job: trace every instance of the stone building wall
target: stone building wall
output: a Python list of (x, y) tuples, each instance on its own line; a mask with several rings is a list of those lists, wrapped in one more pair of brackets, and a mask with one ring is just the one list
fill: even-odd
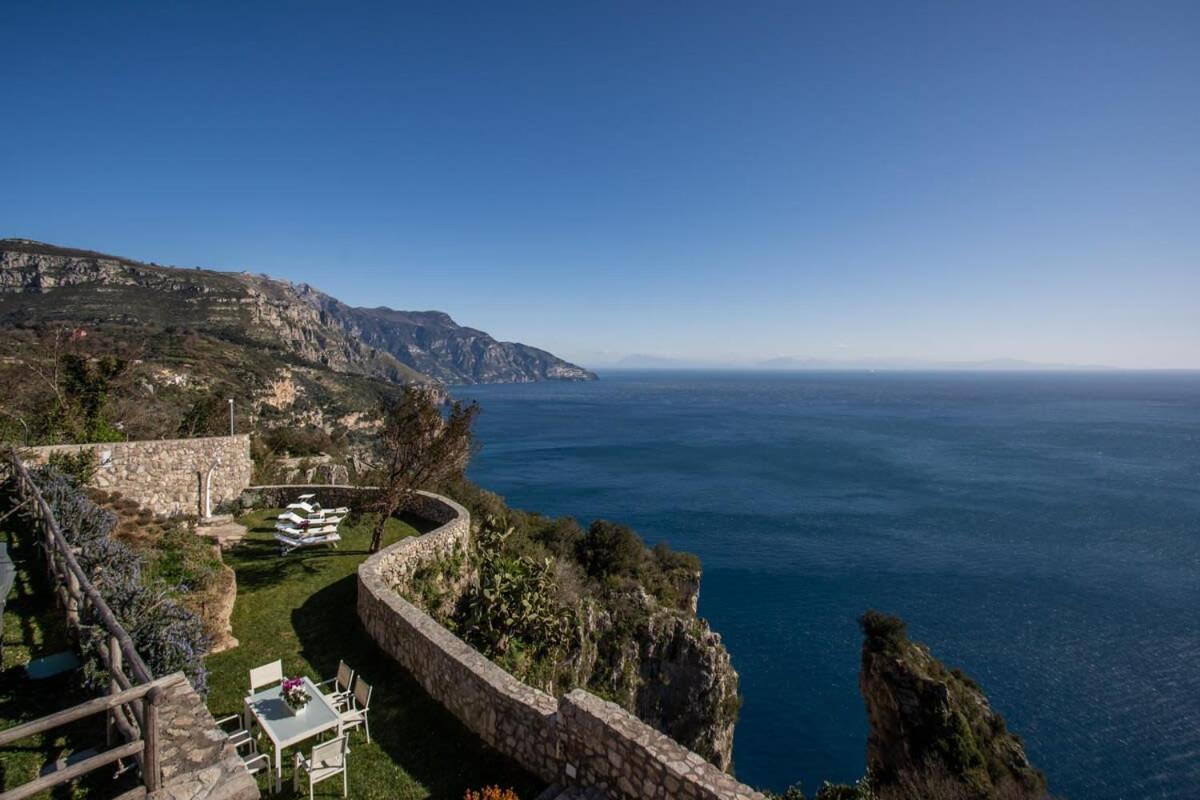
[(45, 463), (51, 453), (90, 450), (95, 452), (98, 464), (91, 486), (107, 491), (116, 491), (157, 513), (205, 516), (207, 512), (214, 513), (221, 504), (235, 501), (250, 483), (253, 468), (248, 434), (235, 436), (50, 446), (29, 448), (26, 462), (32, 464)]
[(689, 800), (764, 800), (763, 795), (746, 786), (618, 706), (579, 689), (558, 700), (517, 680), (399, 595), (394, 588), (422, 565), (468, 547), (471, 530), (469, 513), (456, 502), (427, 493), (420, 513), (443, 524), (423, 536), (406, 538), (371, 557), (358, 567), (358, 614), (365, 628), (380, 647), (412, 674), (428, 693), (487, 743), (550, 783), (597, 788), (615, 800), (640, 800), (644, 798), (685, 798)]

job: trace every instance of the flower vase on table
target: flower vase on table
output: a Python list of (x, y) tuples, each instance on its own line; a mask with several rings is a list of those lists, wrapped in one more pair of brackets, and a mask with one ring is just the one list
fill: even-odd
[(299, 713), (311, 699), (305, 688), (303, 679), (299, 677), (283, 681), (281, 695), (285, 705), (293, 716)]

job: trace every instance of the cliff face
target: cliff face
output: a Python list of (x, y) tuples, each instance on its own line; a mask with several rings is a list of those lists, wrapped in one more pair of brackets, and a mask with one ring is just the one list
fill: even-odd
[(634, 713), (725, 771), (731, 770), (734, 727), (740, 705), (738, 678), (720, 638), (703, 619), (665, 613), (651, 617), (644, 638), (640, 639), (640, 685), (637, 692)]
[(980, 686), (960, 671), (949, 671), (922, 645), (909, 641), (902, 622), (895, 618), (869, 611), (861, 621), (865, 636), (859, 686), (865, 701), (870, 725), (866, 758), (873, 784), (891, 797), (947, 797), (967, 800), (1041, 798), (1046, 796), (1045, 777), (1030, 763), (1020, 738), (1008, 731), (1003, 718), (992, 709)]
[(614, 615), (590, 603), (580, 618), (579, 649), (557, 678), (562, 685), (539, 687), (559, 693), (582, 686), (613, 701), (725, 771), (731, 770), (734, 729), (740, 704), (738, 675), (718, 634), (712, 631), (706, 621), (689, 613), (656, 607), (643, 595), (641, 613), (635, 614), (632, 626), (628, 618), (614, 620)]
[(458, 325), (445, 313), (434, 311), (414, 312), (380, 308), (352, 308), (326, 295), (319, 300), (323, 313), (354, 338), (391, 355), (419, 372), (446, 383), (510, 383), (546, 380), (594, 380), (595, 375), (542, 350), (524, 345), (497, 341), (482, 331)]
[(483, 332), (459, 326), (444, 313), (352, 308), (312, 288), (253, 274), (174, 268), (21, 240), (0, 240), (0, 323), (25, 324), (48, 322), (108, 323), (197, 330), (232, 341), (278, 350), (313, 364), (397, 382), (431, 379), (448, 383), (517, 382), (540, 380), (591, 380), (595, 376), (544, 351), (521, 344), (498, 342)]

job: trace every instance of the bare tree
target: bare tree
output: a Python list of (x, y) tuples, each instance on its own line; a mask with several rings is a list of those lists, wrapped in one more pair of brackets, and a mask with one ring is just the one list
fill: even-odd
[(380, 549), (386, 521), (394, 514), (410, 507), (419, 490), (435, 487), (462, 474), (475, 450), (472, 427), (479, 410), (477, 403), (466, 405), (456, 401), (450, 404), (446, 413), (427, 388), (408, 386), (399, 399), (385, 405), (383, 427), (379, 440), (381, 463), (371, 476), (381, 491), (374, 506), (380, 516), (373, 533), (370, 549), (374, 553)]

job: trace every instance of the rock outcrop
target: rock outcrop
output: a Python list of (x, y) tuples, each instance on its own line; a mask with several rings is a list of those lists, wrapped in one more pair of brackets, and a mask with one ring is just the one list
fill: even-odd
[(50, 322), (104, 323), (189, 329), (281, 352), (334, 370), (400, 382), (432, 380), (447, 383), (524, 382), (542, 380), (592, 380), (596, 376), (545, 351), (517, 343), (499, 342), (482, 331), (457, 325), (448, 315), (434, 311), (415, 312), (351, 307), (307, 285), (272, 279), (263, 275), (165, 267), (94, 252), (70, 249), (24, 240), (0, 239), (0, 323), (31, 324)]
[(734, 729), (740, 704), (738, 677), (719, 635), (711, 630), (704, 619), (665, 613), (651, 616), (644, 635), (638, 642), (640, 651), (639, 682), (633, 711), (637, 716), (727, 772), (732, 768), (732, 753)]
[(538, 686), (547, 692), (558, 692), (582, 686), (609, 699), (727, 772), (731, 768), (734, 730), (740, 705), (739, 678), (719, 634), (712, 631), (707, 622), (693, 613), (657, 607), (643, 594), (632, 616), (635, 620), (617, 619), (593, 602), (582, 603), (577, 636), (579, 648), (555, 675), (554, 685)]
[(870, 611), (859, 620), (865, 636), (859, 682), (870, 724), (867, 752), (869, 775), (880, 796), (912, 798), (929, 797), (961, 798), (965, 800), (1011, 800), (1046, 797), (1045, 777), (1030, 763), (1020, 739), (1008, 731), (1003, 718), (993, 710), (978, 684), (959, 670), (948, 670), (922, 645), (908, 640), (904, 623), (897, 618)]

